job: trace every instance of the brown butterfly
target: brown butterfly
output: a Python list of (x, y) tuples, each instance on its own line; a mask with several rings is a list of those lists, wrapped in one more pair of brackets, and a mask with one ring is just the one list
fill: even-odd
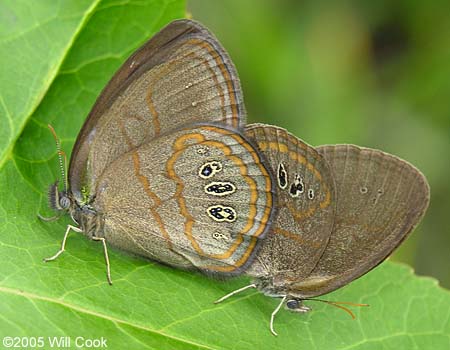
[(309, 310), (302, 301), (334, 291), (363, 275), (386, 259), (401, 243), (420, 221), (429, 203), (429, 186), (422, 173), (406, 161), (381, 151), (350, 145), (328, 145), (315, 148), (308, 145), (283, 129), (269, 125), (251, 124), (246, 127), (246, 135), (255, 141), (271, 166), (272, 173), (276, 174), (277, 184), (278, 214), (262, 247), (255, 260), (246, 273), (254, 279), (253, 283), (227, 295), (216, 302), (221, 302), (230, 296), (249, 288), (257, 288), (268, 296), (281, 298), (281, 302), (272, 315), (270, 325), (271, 332), (276, 335), (273, 326), (274, 317), (284, 303), (291, 311), (304, 312)]
[(51, 185), (49, 190), (50, 204), (53, 209), (70, 214), (75, 224), (67, 227), (60, 250), (45, 261), (54, 260), (64, 251), (67, 236), (71, 230), (82, 233), (91, 239), (103, 242), (108, 279), (111, 283), (107, 244), (180, 268), (195, 268), (211, 274), (232, 275), (241, 273), (249, 265), (269, 227), (274, 213), (274, 184), (260, 152), (244, 133), (245, 111), (240, 84), (235, 68), (228, 55), (214, 36), (200, 24), (189, 20), (178, 20), (169, 24), (133, 54), (122, 66), (107, 85), (95, 103), (77, 138), (71, 157), (67, 183), (64, 178), (62, 191), (58, 189), (58, 183)]

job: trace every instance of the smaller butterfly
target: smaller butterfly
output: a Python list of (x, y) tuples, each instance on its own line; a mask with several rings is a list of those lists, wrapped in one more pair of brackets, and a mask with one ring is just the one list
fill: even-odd
[[(270, 323), (271, 332), (276, 335), (273, 325), (274, 317), (284, 303), (290, 311), (305, 312), (310, 310), (302, 302), (338, 289), (363, 275), (386, 259), (402, 242), (420, 221), (428, 207), (430, 195), (428, 183), (420, 171), (406, 161), (381, 151), (350, 145), (328, 145), (315, 148), (306, 144), (283, 129), (269, 125), (251, 124), (246, 127), (246, 135), (255, 141), (270, 163), (272, 172), (277, 178), (278, 214), (260, 251), (246, 273), (254, 279), (253, 283), (221, 298), (218, 302), (249, 288), (257, 288), (266, 295), (282, 299), (272, 315)], [(324, 301), (342, 308), (339, 304), (362, 305), (350, 303), (340, 303)]]

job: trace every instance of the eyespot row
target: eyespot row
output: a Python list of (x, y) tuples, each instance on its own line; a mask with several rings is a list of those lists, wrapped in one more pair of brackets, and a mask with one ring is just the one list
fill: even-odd
[[(289, 187), (288, 178), (287, 172), (285, 166), (281, 161), (278, 165), (277, 174), (278, 186), (283, 190), (288, 189), (289, 195), (294, 198), (298, 197), (305, 192), (305, 186), (302, 178), (297, 174), (295, 174), (293, 183), (292, 181)], [(314, 191), (311, 187), (307, 192), (307, 195), (310, 200), (314, 199)]]

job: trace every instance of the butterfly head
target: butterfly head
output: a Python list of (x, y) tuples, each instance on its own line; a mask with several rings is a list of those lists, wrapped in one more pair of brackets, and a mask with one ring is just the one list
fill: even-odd
[(72, 204), (72, 201), (69, 196), (67, 190), (59, 191), (58, 186), (59, 181), (57, 179), (57, 181), (49, 186), (48, 193), (48, 197), (49, 205), (53, 210), (62, 211), (68, 211)]
[(291, 311), (295, 312), (304, 313), (311, 311), (311, 308), (305, 305), (304, 304), (302, 299), (297, 298), (293, 297), (289, 297), (287, 300), (285, 305), (288, 310)]

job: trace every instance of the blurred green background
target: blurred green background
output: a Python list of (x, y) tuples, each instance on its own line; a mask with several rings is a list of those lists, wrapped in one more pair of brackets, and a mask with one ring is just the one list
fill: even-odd
[(431, 204), (422, 223), (394, 255), (393, 259), (411, 264), (418, 274), (435, 276), (444, 287), (450, 287), (450, 1), (347, 1), (337, 2), (278, 0), (229, 0), (225, 1), (191, 0), (187, 3), (189, 13), (212, 30), (231, 55), (240, 75), (250, 122), (258, 121), (282, 126), (312, 145), (332, 143), (351, 143), (383, 150), (401, 157), (414, 164), (426, 175), (431, 187)]

